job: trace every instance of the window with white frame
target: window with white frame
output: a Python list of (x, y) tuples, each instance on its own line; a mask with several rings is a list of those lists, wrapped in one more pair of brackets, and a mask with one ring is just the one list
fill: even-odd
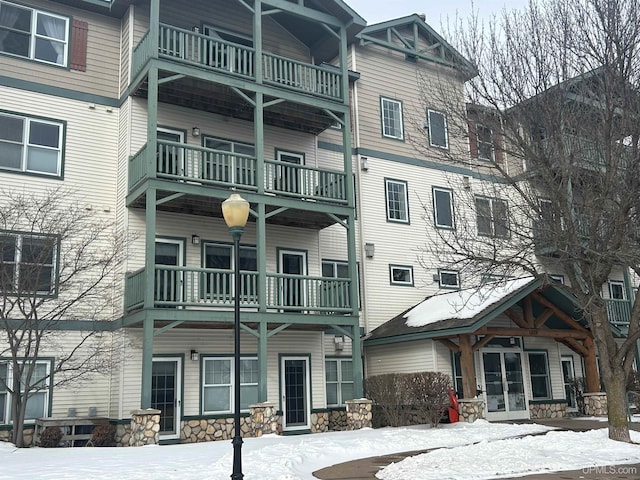
[(475, 200), (478, 234), (484, 236), (492, 236), (505, 238), (509, 236), (508, 217), (507, 202), (501, 199), (477, 196)]
[(427, 109), (427, 125), (429, 137), (429, 142), (430, 146), (447, 149), (448, 147), (448, 140), (447, 121), (444, 113), (435, 110)]
[(67, 64), (69, 33), (69, 18), (0, 0), (0, 52), (47, 63), (63, 66)]
[[(234, 361), (233, 357), (203, 357), (202, 414), (227, 413), (231, 412), (234, 401), (233, 397)], [(250, 405), (258, 402), (258, 358), (242, 357), (240, 364), (240, 392), (241, 410), (247, 411)]]
[(399, 101), (381, 97), (382, 132), (384, 137), (392, 138), (400, 140), (404, 139), (402, 107), (402, 103)]
[[(213, 271), (202, 272), (201, 287), (202, 294), (205, 299), (216, 301), (229, 302), (233, 299), (233, 273), (235, 269), (233, 251), (233, 246), (229, 244), (205, 242), (203, 247), (204, 267)], [(240, 282), (243, 301), (248, 302), (257, 301), (257, 276), (246, 272), (257, 272), (257, 254), (256, 247), (252, 246), (241, 245), (239, 253)]]
[(433, 196), (434, 214), (435, 226), (439, 228), (446, 228), (450, 229), (454, 228), (453, 194), (452, 190), (438, 187), (433, 187)]
[(528, 356), (532, 393), (534, 399), (544, 399), (551, 398), (551, 394), (547, 354), (546, 352), (528, 352)]
[(616, 280), (608, 280), (609, 298), (611, 299), (622, 300), (626, 299), (624, 282)]
[(61, 175), (64, 123), (6, 113), (0, 113), (0, 169), (57, 176)]
[(439, 269), (438, 274), (439, 284), (440, 288), (453, 289), (460, 289), (460, 283), (459, 272), (453, 270), (449, 270)]
[(493, 132), (492, 129), (481, 124), (476, 124), (477, 148), (478, 158), (482, 160), (493, 161), (495, 160), (495, 153)]
[(390, 272), (390, 284), (396, 285), (413, 286), (413, 266), (391, 265), (389, 266)]
[(1, 252), (0, 275), (0, 284), (3, 291), (8, 293), (13, 292), (21, 295), (42, 294), (50, 294), (55, 291), (56, 279), (56, 262), (58, 242), (58, 237), (39, 235), (27, 233), (0, 232), (0, 248)]
[(565, 282), (564, 275), (556, 274), (548, 274), (549, 278), (550, 278), (554, 281), (560, 284), (564, 284)]
[(385, 179), (386, 206), (387, 208), (387, 220), (391, 222), (405, 223), (409, 223), (408, 194), (407, 182), (403, 181), (389, 179)]
[(346, 400), (350, 400), (354, 398), (353, 376), (352, 359), (327, 359), (325, 362), (326, 388), (327, 406), (337, 406), (344, 405)]
[[(26, 378), (27, 369), (33, 366), (33, 371), (29, 383), (31, 387), (26, 406), (25, 416), (25, 420), (28, 421), (48, 416), (49, 412), (50, 382), (49, 379), (50, 374), (51, 362), (47, 360), (35, 360), (35, 363), (28, 362), (19, 366), (23, 368), (22, 375), (22, 379)], [(10, 363), (0, 360), (0, 424), (7, 424), (12, 422), (11, 413), (11, 392), (9, 386), (13, 384), (14, 372)], [(21, 380), (21, 393), (24, 394), (26, 382)]]
[(203, 151), (203, 155), (200, 175), (202, 179), (232, 184), (256, 185), (255, 172), (255, 149), (254, 145), (247, 143), (213, 137), (205, 136), (203, 140), (204, 147), (216, 151)]

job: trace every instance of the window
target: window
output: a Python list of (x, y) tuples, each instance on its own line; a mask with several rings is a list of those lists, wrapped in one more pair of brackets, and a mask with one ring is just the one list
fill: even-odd
[(435, 226), (439, 228), (454, 228), (453, 201), (453, 194), (451, 190), (437, 187), (433, 187), (433, 198), (434, 210)]
[(413, 286), (413, 267), (411, 266), (390, 265), (390, 283), (394, 285), (398, 285)]
[(429, 142), (431, 146), (447, 149), (448, 147), (448, 137), (446, 116), (443, 113), (429, 109), (427, 112), (427, 123), (429, 138)]
[(202, 166), (202, 170), (200, 175), (202, 179), (232, 184), (257, 185), (255, 177), (255, 147), (251, 144), (211, 137), (204, 137), (204, 147), (210, 149), (215, 150), (215, 152), (207, 151), (203, 152)]
[(385, 179), (387, 213), (387, 220), (391, 222), (409, 223), (407, 183), (403, 181)]
[(459, 274), (457, 271), (447, 270), (438, 270), (438, 276), (439, 284), (440, 288), (453, 289), (460, 289), (460, 284)]
[(392, 138), (400, 140), (404, 140), (402, 109), (402, 104), (400, 101), (388, 99), (381, 96), (382, 133), (384, 137)]
[(56, 261), (58, 238), (54, 236), (42, 236), (31, 234), (24, 234), (4, 232), (0, 234), (0, 248), (1, 252), (0, 265), (0, 287), (5, 292), (14, 292), (24, 296), (35, 293), (42, 294), (51, 294), (55, 291), (56, 269)]
[(0, 52), (56, 65), (67, 65), (69, 23), (68, 18), (17, 5), (0, 0)]
[[(36, 360), (31, 380), (31, 391), (26, 406), (25, 421), (48, 416), (49, 407), (50, 383), (49, 378), (51, 365), (50, 361), (40, 360)], [(11, 414), (11, 393), (8, 387), (13, 381), (13, 372), (11, 364), (0, 362), (0, 424), (7, 424), (12, 421)], [(24, 393), (24, 382), (21, 382), (21, 393)], [(27, 366), (27, 369), (32, 365), (30, 361)], [(24, 370), (21, 374), (25, 375)]]
[(507, 211), (507, 202), (503, 200), (499, 199), (483, 197), (476, 197), (475, 202), (477, 221), (478, 234), (486, 236), (503, 237), (508, 237), (509, 233)]
[(551, 398), (548, 365), (547, 356), (546, 352), (529, 352), (528, 355), (532, 391), (533, 399), (542, 399)]
[[(63, 124), (58, 122), (32, 118), (0, 112), (0, 168), (9, 170), (60, 176), (61, 170), (63, 135)], [(2, 34), (0, 29), (0, 39)]]
[[(234, 403), (233, 396), (234, 360), (230, 357), (213, 357), (204, 359), (202, 394), (203, 404), (202, 408), (203, 414), (212, 413), (224, 413), (231, 412)], [(247, 411), (250, 405), (258, 402), (258, 359), (243, 357), (240, 363), (240, 392), (241, 410)]]
[(625, 300), (626, 299), (624, 282), (615, 280), (608, 280), (609, 294), (609, 299)]
[(341, 307), (350, 305), (349, 298), (349, 275), (348, 262), (342, 261), (322, 260), (322, 277), (328, 277), (343, 280), (337, 281), (323, 280), (320, 295), (320, 304), (323, 306), (337, 306)]
[[(204, 267), (215, 271), (203, 272), (201, 282), (202, 294), (205, 300), (228, 302), (233, 301), (233, 272), (235, 268), (233, 264), (233, 246), (228, 244), (204, 243)], [(241, 290), (243, 302), (252, 303), (257, 302), (257, 276), (248, 272), (257, 272), (257, 252), (254, 246), (240, 246), (239, 259)]]
[(495, 161), (495, 153), (494, 146), (493, 133), (492, 129), (478, 123), (476, 126), (477, 146), (478, 158), (482, 160)]
[(335, 406), (344, 405), (346, 400), (350, 400), (354, 398), (352, 359), (332, 359), (325, 361), (326, 388), (327, 402), (327, 406)]
[(560, 284), (564, 284), (565, 282), (564, 277), (563, 275), (555, 274), (548, 274), (549, 278), (550, 278), (555, 282)]

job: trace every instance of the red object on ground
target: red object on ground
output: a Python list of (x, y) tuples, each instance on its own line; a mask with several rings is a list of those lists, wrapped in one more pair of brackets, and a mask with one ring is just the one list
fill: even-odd
[(454, 390), (450, 388), (449, 395), (450, 405), (448, 409), (448, 414), (450, 423), (455, 423), (459, 421), (458, 400)]

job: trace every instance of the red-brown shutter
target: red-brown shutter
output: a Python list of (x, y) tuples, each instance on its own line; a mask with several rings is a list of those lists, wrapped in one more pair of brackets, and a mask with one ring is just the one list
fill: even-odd
[(88, 28), (88, 22), (74, 19), (72, 25), (71, 48), (71, 53), (70, 68), (74, 70), (86, 71), (87, 46)]
[(503, 141), (503, 136), (499, 133), (495, 133), (493, 139), (494, 143), (495, 159), (496, 163), (501, 164), (503, 163), (504, 156), (503, 155), (504, 150)]
[(474, 159), (478, 158), (477, 138), (476, 123), (473, 121), (469, 121), (468, 124), (469, 146), (470, 150), (470, 157)]

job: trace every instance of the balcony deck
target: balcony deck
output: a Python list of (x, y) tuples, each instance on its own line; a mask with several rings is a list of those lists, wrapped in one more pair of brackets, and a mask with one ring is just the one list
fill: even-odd
[[(272, 273), (266, 274), (266, 298), (261, 301), (258, 295), (258, 272), (243, 271), (240, 280), (240, 302), (242, 308), (257, 309), (261, 306), (272, 312), (300, 312), (330, 314), (347, 314), (351, 312), (349, 296), (350, 279), (346, 278), (319, 277)], [(234, 307), (235, 295), (233, 291), (234, 274), (231, 270), (156, 265), (154, 272), (154, 308), (181, 307), (197, 309), (230, 309)], [(146, 270), (143, 268), (127, 275), (125, 281), (125, 310), (130, 312), (143, 307), (144, 297)]]

